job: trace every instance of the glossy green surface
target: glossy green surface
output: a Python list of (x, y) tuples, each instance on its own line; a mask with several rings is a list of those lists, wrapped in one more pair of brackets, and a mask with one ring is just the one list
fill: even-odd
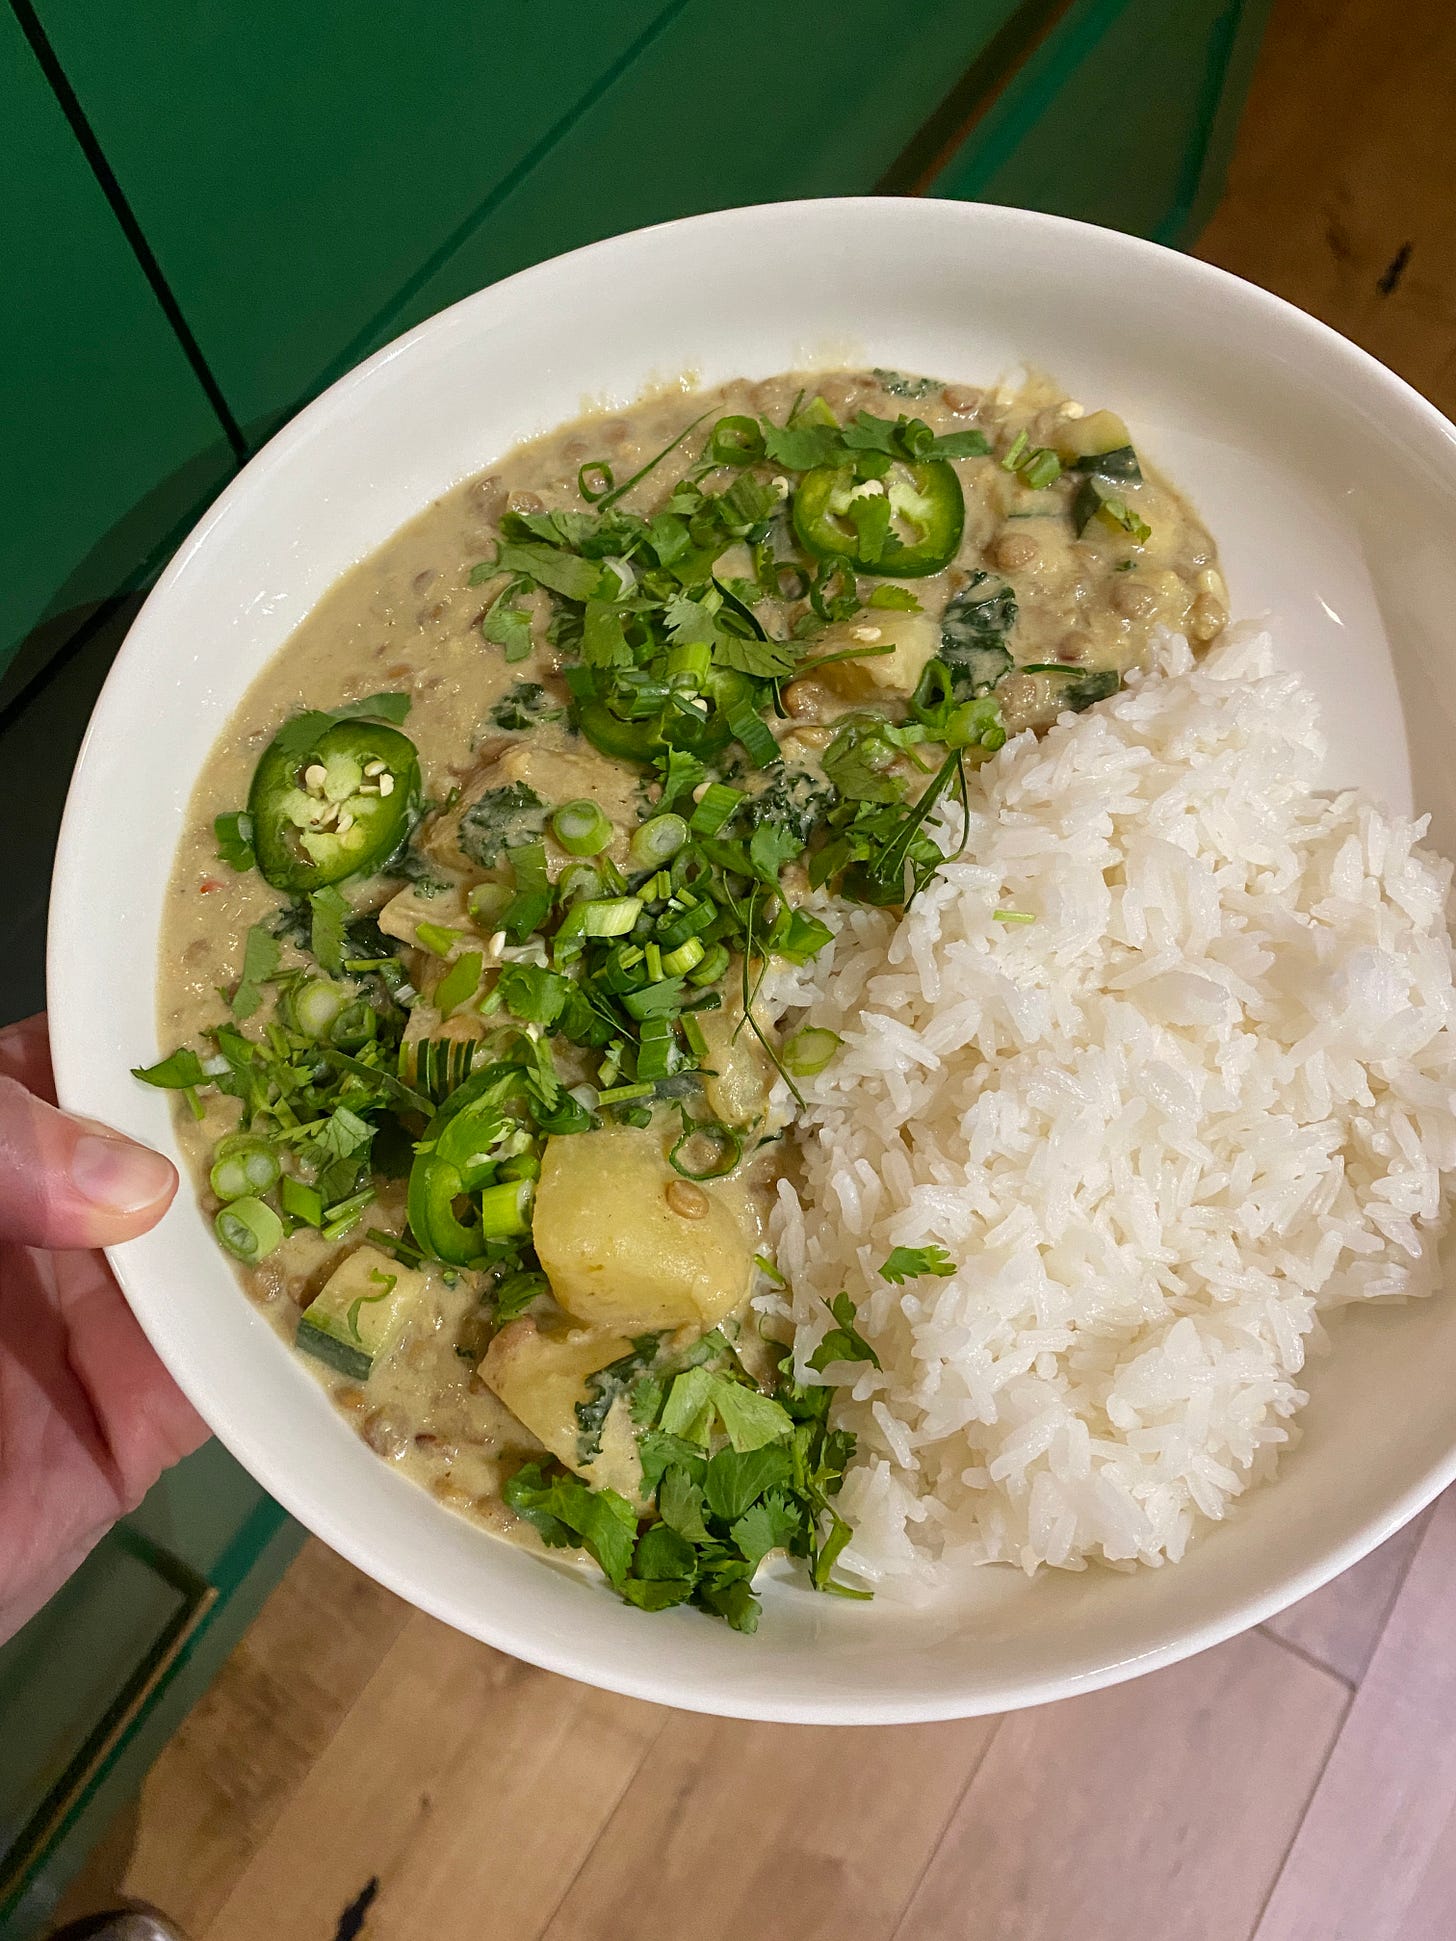
[[(455, 240), (491, 191), (577, 113), (582, 102), (682, 0), (437, 0), (425, 7), (364, 0), (348, 9), (288, 0), (137, 0), (111, 15), (61, 0), (41, 0), (36, 11), (234, 416), (253, 434), (265, 432), (307, 398), (396, 301), (402, 286)], [(609, 183), (593, 172), (575, 191), (610, 208)]]
[(932, 194), (1046, 210), (1173, 243), (1186, 240), (1232, 131), (1230, 76), (1244, 77), (1267, 12), (1266, 0), (1182, 0), (1173, 8), (1163, 0), (1078, 0), (1058, 29), (1024, 64), (931, 186)]
[(0, 197), (0, 263), (5, 266), (5, 299), (0, 310), (0, 417), (5, 458), (0, 467), (0, 583), (4, 589), (0, 670), (31, 630), (50, 620), (53, 646), (65, 639), (79, 611), (114, 592), (142, 561), (225, 482), (233, 463), (219, 424), (11, 11), (0, 6), (0, 119), (6, 150), (5, 191)]
[[(44, 1932), (57, 1899), (113, 1811), (133, 1792), (145, 1768), (217, 1671), (300, 1544), (304, 1535), (216, 1443), (210, 1443), (163, 1478), (136, 1513), (102, 1542), (70, 1582), (0, 1653), (0, 1933), (9, 1941), (25, 1941)], [(16, 1879), (13, 1849), (55, 1788), (71, 1802), (32, 1864)], [(98, 1728), (146, 1672), (158, 1673), (149, 1697), (98, 1760)]]
[(549, 256), (624, 230), (712, 209), (764, 201), (871, 191), (953, 85), (1021, 9), (1024, 0), (920, 0), (912, 21), (898, 0), (840, 0), (829, 32), (823, 8), (803, 0), (741, 0), (727, 34), (720, 0), (693, 0), (522, 181), (495, 202), (449, 260), (408, 293), (380, 327), (378, 343), (480, 287)]

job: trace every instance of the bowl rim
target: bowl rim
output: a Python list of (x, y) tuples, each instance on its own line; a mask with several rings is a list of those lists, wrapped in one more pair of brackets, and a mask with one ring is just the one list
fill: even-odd
[[(513, 1620), (511, 1602), (479, 1610), (465, 1627), (456, 1601), (371, 1549), (360, 1523), (310, 1493), (307, 1481), (173, 1364), (168, 1331), (150, 1320), (128, 1250), (106, 1249), (111, 1269), (156, 1352), (227, 1450), (300, 1524), (407, 1603), (529, 1664), (624, 1696), (710, 1714), (765, 1722), (850, 1725), (923, 1723), (1000, 1713), (1099, 1690), (1191, 1657), (1260, 1624), (1342, 1574), (1408, 1522), (1456, 1479), (1456, 1426), (1448, 1450), (1379, 1514), (1302, 1570), (1170, 1636), (1154, 1647), (1071, 1674), (1053, 1672), (1019, 1677), (1013, 1688), (976, 1693), (955, 1682), (929, 1696), (808, 1694), (763, 1699), (719, 1676), (695, 1689), (614, 1656), (604, 1661)], [(1191, 292), (1223, 293), (1304, 341), (1321, 357), (1400, 407), (1410, 425), (1448, 446), (1456, 446), (1456, 426), (1405, 380), (1334, 328), (1241, 276), (1156, 242), (1068, 217), (998, 205), (931, 197), (844, 196), (742, 205), (628, 230), (544, 260), (467, 295), (388, 342), (305, 405), (248, 460), (192, 527), (148, 594), (136, 618), (166, 606), (172, 587), (241, 502), (252, 498), (395, 360), (409, 356), (472, 309), (530, 293), (533, 286), (600, 262), (643, 238), (684, 232), (791, 229), (798, 221), (850, 221), (867, 209), (894, 208), (896, 221), (1040, 232), (1050, 250), (1065, 235), (1094, 236), (1115, 258), (1169, 264)], [(48, 922), (46, 976), (57, 1092), (62, 1107), (84, 1111), (86, 1073), (70, 1023), (84, 1000), (67, 971), (68, 942), (87, 923), (83, 872), (91, 760), (95, 747), (114, 735), (120, 694), (150, 657), (133, 623), (106, 677), (78, 752), (57, 842)]]

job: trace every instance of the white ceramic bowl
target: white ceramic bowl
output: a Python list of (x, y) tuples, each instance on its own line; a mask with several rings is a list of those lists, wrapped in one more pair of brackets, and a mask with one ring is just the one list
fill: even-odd
[[(1456, 770), (1449, 760), (1456, 700), (1456, 428), (1364, 353), (1278, 300), (1200, 263), (1125, 236), (1011, 209), (932, 201), (843, 200), (729, 211), (618, 238), (541, 266), (470, 298), (386, 348), (307, 409), (248, 466), (184, 544), (130, 633), (95, 713), (71, 790), (57, 864), (48, 964), (57, 1077), (63, 1103), (177, 1154), (166, 1101), (127, 1076), (156, 1046), (153, 973), (164, 890), (192, 781), (246, 686), (329, 585), (441, 491), (590, 404), (625, 405), (647, 384), (689, 373), (700, 383), (833, 362), (886, 365), (974, 383), (1028, 362), (1058, 374), (1072, 394), (1122, 411), (1143, 448), (1191, 493), (1221, 543), (1238, 612), (1275, 611), (1288, 658), (1316, 682), (1332, 731), (1331, 780), (1366, 780), (1403, 807), (1414, 792), (1449, 849), (1456, 836)], [(1446, 1298), (1341, 1324), (1333, 1359), (1312, 1368), (1304, 1437), (1275, 1486), (1254, 1492), (1177, 1567), (1128, 1575), (982, 1571), (932, 1604), (848, 1603), (773, 1581), (758, 1636), (747, 1639), (690, 1611), (646, 1617), (583, 1576), (529, 1556), (459, 1520), (372, 1455), (239, 1290), (186, 1192), (157, 1231), (114, 1252), (114, 1267), (145, 1329), (182, 1386), (237, 1458), (305, 1525), (396, 1592), (465, 1631), (539, 1665), (648, 1699), (744, 1717), (866, 1723), (990, 1713), (1089, 1689), (1177, 1660), (1258, 1622), (1352, 1564), (1456, 1477), (1456, 1303)]]

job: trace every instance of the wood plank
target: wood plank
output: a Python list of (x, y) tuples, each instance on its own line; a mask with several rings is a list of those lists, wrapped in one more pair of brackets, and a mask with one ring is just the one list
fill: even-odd
[(343, 1916), (367, 1907), (369, 1941), (480, 1941), (513, 1941), (538, 1934), (661, 1729), (667, 1713), (559, 1679), (508, 1658), (415, 1612), (212, 1921), (194, 1933), (194, 1941), (304, 1941), (360, 1927)]
[(896, 1941), (945, 1941), (972, 1934), (978, 1941), (1101, 1941), (1242, 1941), (1255, 1921), (1339, 1728), (1348, 1697), (1342, 1683), (1256, 1632), (1144, 1680), (1007, 1718), (896, 1932)]
[(1456, 1604), (1456, 1494), (1448, 1494), (1436, 1508), (1335, 1749), (1260, 1924), (1255, 1941), (1447, 1941), (1456, 1928), (1456, 1658), (1450, 1647), (1451, 1613)]
[(1401, 373), (1448, 413), (1456, 411), (1456, 200), (1449, 191), (1456, 174), (1456, 127), (1449, 109), (1456, 87), (1456, 12), (1446, 0), (1407, 0), (1395, 22), (1387, 0), (1282, 0), (1275, 7), (1239, 136), (1226, 194), (1195, 252), (1287, 297), (1338, 328)]
[(189, 1932), (201, 1932), (226, 1899), (239, 1874), (265, 1839), (408, 1620), (409, 1607), (316, 1540), (308, 1542), (215, 1682), (152, 1767), (139, 1801), (133, 1849), (121, 1881), (124, 1892), (164, 1907)]
[(1266, 1624), (1263, 1630), (1311, 1656), (1353, 1686), (1362, 1679), (1422, 1537), (1427, 1518), (1417, 1518), (1349, 1571)]
[[(889, 1935), (959, 1798), (995, 1737), (997, 1720), (905, 1728), (787, 1728), (678, 1715), (673, 1717), (545, 1933), (544, 1941), (737, 1941), (750, 1934), (762, 1941), (876, 1941)], [(492, 1941), (517, 1931), (492, 1928)]]

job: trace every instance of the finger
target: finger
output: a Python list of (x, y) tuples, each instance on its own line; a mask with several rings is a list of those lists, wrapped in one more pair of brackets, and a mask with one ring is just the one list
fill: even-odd
[(36, 1095), (52, 1104), (56, 1101), (51, 1065), (45, 1013), (36, 1015), (0, 1030), (0, 1074), (15, 1079)]
[(0, 1240), (51, 1249), (92, 1248), (132, 1238), (153, 1226), (169, 1205), (178, 1185), (176, 1171), (164, 1157), (106, 1128), (72, 1119), (36, 1097), (13, 1078), (0, 1077)]
[(85, 1388), (95, 1420), (107, 1444), (123, 1510), (134, 1507), (164, 1468), (194, 1450), (209, 1432), (159, 1360), (101, 1258), (80, 1254), (62, 1256), (53, 1263), (57, 1295), (69, 1334), (68, 1362), (72, 1371)]

